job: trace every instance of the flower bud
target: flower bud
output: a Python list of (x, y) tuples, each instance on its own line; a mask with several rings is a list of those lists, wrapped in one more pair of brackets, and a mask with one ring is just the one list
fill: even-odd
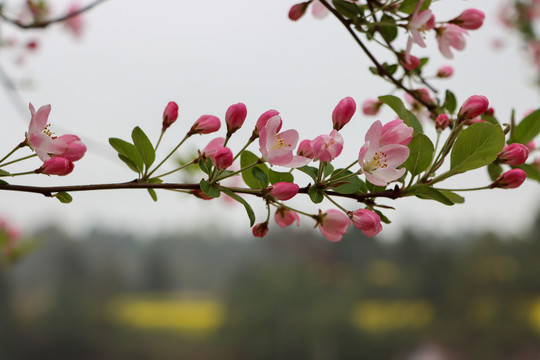
[(378, 100), (370, 99), (366, 99), (368, 100), (365, 100), (362, 106), (362, 110), (365, 115), (370, 115), (372, 116), (377, 115), (383, 103)]
[(301, 225), (300, 224), (300, 219), (298, 213), (292, 210), (283, 207), (279, 207), (276, 211), (275, 213), (274, 220), (281, 228), (289, 226), (295, 221), (297, 226)]
[(382, 126), (382, 130), (381, 137), (379, 141), (381, 147), (392, 144), (397, 144), (407, 146), (411, 141), (413, 136), (414, 130), (413, 128), (406, 125), (403, 120), (398, 118), (398, 119), (389, 122)]
[(207, 157), (214, 161), (214, 159), (216, 152), (222, 148), (225, 142), (225, 138), (221, 137), (219, 137), (210, 141), (206, 147), (202, 150), (202, 153)]
[(279, 200), (283, 201), (288, 200), (292, 198), (297, 194), (299, 190), (299, 186), (295, 183), (283, 182), (278, 182), (269, 187), (269, 194)]
[(421, 62), (419, 58), (409, 54), (407, 57), (403, 52), (399, 54), (399, 57), (400, 63), (405, 70), (410, 71), (414, 70), (419, 67), (419, 66)]
[(288, 16), (290, 20), (296, 21), (300, 19), (305, 13), (310, 3), (310, 1), (306, 1), (308, 2), (299, 3), (292, 6), (289, 12)]
[(43, 173), (49, 175), (56, 175), (63, 176), (68, 174), (72, 172), (74, 168), (73, 163), (67, 159), (63, 157), (54, 157), (44, 162), (40, 168), (35, 171), (38, 173)]
[(297, 155), (305, 157), (312, 159), (314, 158), (314, 154), (311, 145), (311, 140), (304, 140), (298, 145)]
[(341, 129), (350, 121), (356, 110), (356, 104), (352, 97), (346, 97), (339, 102), (335, 108), (332, 114), (333, 128), (339, 131)]
[(72, 162), (79, 160), (83, 157), (87, 149), (78, 136), (71, 134), (66, 134), (58, 137), (59, 140), (63, 140), (67, 146), (64, 152), (57, 156), (63, 157), (67, 159)]
[(452, 76), (454, 72), (454, 70), (452, 66), (447, 65), (445, 66), (440, 67), (436, 75), (439, 78), (448, 78)]
[[(265, 112), (259, 117), (259, 118), (256, 124), (256, 129), (255, 127), (254, 134), (255, 132), (258, 137), (258, 135), (261, 129), (265, 126), (269, 119), (275, 116), (279, 116), (279, 112), (275, 110), (269, 110)], [(277, 131), (278, 133), (281, 128), (281, 124), (277, 127)]]
[(320, 211), (318, 221), (317, 219), (317, 224), (323, 236), (330, 241), (335, 242), (340, 241), (342, 237), (346, 232), (349, 225), (350, 225), (350, 221), (347, 215), (340, 211), (335, 209), (331, 209), (324, 213)]
[(526, 179), (526, 173), (522, 169), (516, 168), (505, 172), (498, 177), (490, 186), (492, 188), (497, 188), (510, 189), (519, 187)]
[(178, 114), (178, 105), (174, 102), (169, 102), (166, 107), (163, 114), (163, 118), (162, 131), (164, 131), (169, 127), (177, 120)]
[(263, 237), (267, 234), (268, 230), (268, 222), (263, 222), (265, 223), (260, 223), (255, 225), (252, 229), (252, 232), (255, 237)]
[(231, 105), (228, 109), (225, 116), (225, 120), (227, 127), (227, 132), (229, 135), (241, 128), (246, 118), (247, 114), (247, 109), (244, 103), (238, 103), (237, 104)]
[(468, 9), (464, 11), (460, 15), (449, 22), (459, 26), (464, 29), (471, 30), (475, 30), (481, 27), (483, 23), (485, 16), (483, 12), (477, 9)]
[(461, 120), (465, 120), (472, 119), (483, 114), (487, 110), (489, 106), (489, 101), (485, 96), (477, 95), (473, 95), (466, 100), (461, 107), (458, 114), (458, 118)]
[(196, 121), (190, 130), (188, 134), (189, 136), (195, 134), (206, 134), (215, 132), (219, 130), (221, 125), (219, 118), (215, 116), (211, 115), (203, 115)]
[(507, 164), (513, 166), (521, 165), (527, 160), (529, 153), (529, 149), (525, 145), (518, 143), (512, 143), (503, 147), (502, 151), (498, 154), (496, 162), (498, 163)]
[(438, 115), (435, 121), (436, 123), (436, 129), (439, 130), (443, 130), (447, 128), (449, 124), (449, 119), (447, 115), (445, 114), (442, 114)]
[(366, 209), (360, 209), (353, 212), (349, 212), (348, 214), (352, 221), (353, 226), (361, 230), (367, 236), (371, 237), (377, 235), (382, 229), (380, 218), (378, 214), (370, 210)]
[(222, 147), (222, 148), (218, 150), (215, 154), (214, 158), (215, 164), (219, 169), (225, 169), (232, 165), (233, 161), (233, 155), (231, 151), (228, 147)]

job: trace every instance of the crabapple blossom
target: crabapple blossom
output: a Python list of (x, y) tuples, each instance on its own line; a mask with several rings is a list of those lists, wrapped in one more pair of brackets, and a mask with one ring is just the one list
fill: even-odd
[(174, 102), (172, 101), (167, 104), (163, 114), (163, 118), (162, 131), (164, 131), (168, 128), (177, 120), (178, 116), (178, 105)]
[(233, 155), (231, 150), (227, 147), (223, 147), (216, 151), (216, 152), (214, 156), (214, 161), (217, 168), (221, 169), (225, 169), (231, 166), (233, 162)]
[(293, 155), (293, 151), (298, 141), (299, 136), (297, 131), (293, 129), (278, 133), (282, 123), (280, 116), (276, 115), (268, 120), (265, 126), (261, 128), (259, 140), (260, 150), (264, 159), (273, 165), (279, 165), (294, 168), (303, 166), (310, 162), (311, 159), (296, 155)]
[(439, 68), (436, 75), (439, 78), (448, 78), (452, 76), (454, 72), (454, 70), (452, 66), (446, 65)]
[(215, 132), (219, 130), (221, 126), (219, 118), (215, 116), (211, 115), (203, 115), (194, 123), (192, 127), (188, 133), (188, 135), (199, 134), (207, 134)]
[(438, 115), (435, 121), (437, 130), (443, 130), (447, 128), (449, 124), (449, 119), (447, 115), (445, 114), (442, 114)]
[(227, 127), (227, 132), (229, 135), (241, 128), (246, 118), (247, 114), (247, 109), (244, 103), (238, 103), (237, 104), (231, 105), (228, 109), (225, 116), (225, 120)]
[(339, 102), (333, 111), (332, 116), (333, 125), (334, 129), (339, 131), (341, 129), (350, 121), (356, 110), (356, 104), (353, 98), (349, 97), (346, 97)]
[(481, 10), (475, 9), (468, 9), (464, 11), (459, 16), (449, 22), (459, 26), (464, 29), (471, 30), (475, 30), (479, 28), (483, 25), (484, 17), (485, 19), (485, 14)]
[(436, 38), (438, 42), (439, 49), (443, 56), (452, 60), (453, 55), (450, 48), (454, 48), (458, 50), (464, 50), (466, 43), (465, 35), (467, 34), (467, 31), (459, 26), (452, 24), (446, 24), (436, 29)]
[(283, 182), (274, 183), (270, 188), (269, 194), (279, 200), (283, 201), (288, 200), (292, 198), (297, 194), (299, 190), (299, 186), (295, 183)]
[(473, 119), (481, 115), (488, 109), (489, 105), (489, 101), (485, 96), (477, 95), (473, 95), (466, 100), (461, 107), (458, 114), (458, 118), (461, 120)]
[(355, 211), (348, 213), (354, 226), (363, 232), (366, 236), (371, 237), (377, 235), (382, 229), (381, 221), (379, 215), (373, 211), (366, 209), (359, 209)]
[(54, 157), (44, 162), (40, 168), (35, 171), (38, 173), (43, 173), (49, 175), (57, 175), (62, 176), (67, 175), (73, 171), (74, 167), (73, 163), (67, 159), (63, 157)]
[(309, 1), (305, 2), (304, 2), (293, 5), (290, 10), (288, 16), (290, 20), (296, 21), (300, 19), (305, 13), (310, 3)]
[(252, 229), (252, 232), (255, 237), (263, 237), (267, 234), (268, 230), (268, 222), (262, 222), (264, 223), (259, 223), (255, 225)]
[[(261, 129), (266, 125), (269, 119), (274, 117), (275, 116), (279, 116), (279, 112), (275, 110), (269, 110), (265, 112), (259, 117), (254, 131), (252, 137), (254, 136), (254, 138), (258, 137)], [(282, 124), (282, 123), (281, 121), (277, 129), (278, 133), (281, 128)]]
[(509, 165), (511, 166), (515, 166), (523, 164), (527, 160), (529, 153), (529, 149), (525, 145), (518, 143), (512, 143), (503, 147), (502, 151), (498, 154), (496, 162)]
[(47, 124), (48, 119), (51, 109), (51, 105), (46, 105), (39, 108), (37, 112), (35, 110), (32, 104), (29, 104), (29, 108), (31, 113), (31, 119), (28, 132), (26, 134), (26, 141), (29, 147), (36, 152), (37, 156), (43, 161), (47, 161), (53, 156), (64, 152), (67, 146), (65, 142), (57, 138), (49, 129), (50, 124)]
[(404, 124), (403, 120), (398, 118), (398, 119), (389, 122), (382, 126), (382, 130), (381, 137), (379, 143), (380, 147), (391, 144), (398, 144), (407, 146), (410, 142), (412, 140), (414, 129)]
[(286, 227), (292, 225), (295, 221), (297, 226), (301, 225), (300, 224), (300, 218), (297, 212), (291, 210), (284, 207), (279, 207), (276, 211), (274, 217), (275, 222), (281, 227)]
[(399, 59), (402, 66), (405, 70), (410, 71), (414, 70), (419, 67), (419, 66), (421, 62), (419, 58), (408, 53), (400, 53)]
[(323, 19), (324, 18), (329, 14), (329, 10), (318, 0), (314, 0), (312, 4), (312, 14), (315, 18), (319, 19)]
[(489, 186), (492, 188), (497, 188), (510, 189), (519, 187), (526, 179), (526, 174), (524, 170), (517, 168), (506, 171), (501, 175)]
[(61, 153), (58, 154), (58, 156), (63, 157), (67, 159), (72, 162), (79, 160), (83, 157), (87, 149), (78, 136), (71, 134), (66, 134), (59, 137), (58, 136), (58, 140), (64, 141), (66, 145), (66, 149)]
[(341, 152), (343, 148), (343, 138), (337, 130), (332, 130), (329, 135), (321, 135), (312, 140), (310, 144), (314, 156), (313, 159), (314, 161), (319, 160), (323, 162), (329, 162), (336, 158)]
[(422, 32), (433, 29), (434, 25), (434, 17), (430, 9), (418, 12), (421, 3), (420, 1), (415, 11), (412, 15), (407, 28), (410, 33), (409, 44), (413, 43), (413, 42), (424, 48), (426, 47), (423, 37)]
[(297, 150), (297, 155), (308, 158), (313, 159), (314, 157), (313, 151), (311, 145), (311, 140), (304, 140), (300, 142), (300, 143)]
[(225, 142), (225, 138), (221, 137), (219, 137), (210, 141), (207, 145), (202, 151), (203, 154), (214, 162), (214, 157), (217, 151), (224, 147), (223, 146)]
[(323, 236), (330, 241), (335, 242), (340, 241), (342, 237), (346, 232), (350, 224), (350, 221), (347, 215), (340, 211), (335, 209), (331, 209), (326, 212), (319, 214), (318, 226)]
[(373, 116), (378, 114), (380, 109), (382, 105), (382, 102), (378, 100), (372, 99), (368, 99), (363, 102), (362, 109), (363, 114)]

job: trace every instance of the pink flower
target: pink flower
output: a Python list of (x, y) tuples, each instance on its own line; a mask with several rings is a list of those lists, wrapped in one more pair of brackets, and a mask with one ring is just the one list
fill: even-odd
[(311, 159), (296, 155), (293, 155), (293, 151), (298, 141), (299, 136), (297, 130), (287, 130), (278, 134), (278, 130), (281, 126), (283, 120), (277, 115), (268, 120), (265, 126), (261, 128), (259, 140), (260, 150), (264, 159), (273, 165), (279, 165), (294, 168), (303, 166), (310, 162)]
[[(77, 14), (68, 18), (64, 22), (65, 27), (72, 32), (74, 36), (78, 38), (82, 36), (84, 25), (84, 21), (81, 15)], [(74, 3), (69, 6), (68, 14), (72, 14), (76, 13), (82, 9), (78, 4)]]
[(311, 147), (311, 140), (304, 140), (298, 145), (297, 155), (308, 158), (313, 159), (314, 156), (313, 151)]
[(512, 143), (512, 144), (504, 146), (502, 150), (498, 155), (497, 160), (498, 163), (507, 164), (511, 166), (515, 166), (523, 164), (527, 160), (529, 153), (529, 149), (525, 145), (518, 143)]
[(430, 9), (419, 12), (418, 11), (423, 1), (418, 3), (417, 8), (412, 15), (407, 27), (410, 32), (411, 36), (409, 39), (409, 43), (413, 42), (424, 48), (426, 47), (423, 37), (422, 32), (433, 29), (434, 22), (434, 18)]
[(310, 3), (309, 1), (307, 2), (299, 3), (292, 6), (289, 12), (288, 16), (290, 20), (296, 21), (300, 19), (305, 13)]
[(465, 35), (467, 34), (467, 31), (460, 27), (456, 25), (452, 24), (447, 24), (436, 29), (437, 34), (436, 36), (438, 43), (439, 49), (444, 57), (452, 59), (453, 55), (450, 49), (452, 47), (458, 50), (464, 50), (466, 43)]
[(315, 18), (319, 19), (323, 19), (324, 18), (329, 14), (329, 10), (318, 0), (314, 0), (312, 6), (312, 14)]
[(342, 237), (346, 232), (350, 224), (350, 221), (347, 215), (340, 211), (335, 209), (331, 209), (324, 213), (320, 213), (319, 216), (318, 225), (323, 236), (330, 241), (335, 242), (340, 241)]
[(489, 101), (485, 96), (477, 95), (473, 95), (466, 100), (461, 107), (458, 114), (458, 119), (463, 120), (472, 119), (483, 114), (487, 110), (489, 106)]
[(356, 110), (356, 104), (354, 100), (350, 97), (346, 97), (339, 102), (335, 108), (332, 114), (332, 118), (333, 124), (334, 129), (339, 131), (341, 129), (350, 121)]
[(221, 125), (220, 120), (216, 116), (210, 115), (203, 115), (194, 123), (192, 127), (188, 133), (188, 137), (194, 134), (206, 134), (215, 132), (219, 130)]
[(377, 235), (382, 229), (382, 227), (379, 215), (373, 211), (366, 209), (360, 209), (353, 212), (349, 212), (349, 216), (351, 217), (352, 223), (355, 227), (363, 231), (365, 235), (371, 237)]
[[(259, 135), (260, 130), (265, 126), (269, 119), (274, 117), (275, 116), (279, 116), (279, 112), (275, 110), (269, 110), (265, 112), (259, 117), (259, 118), (256, 124), (256, 126), (253, 132), (252, 137), (254, 139), (256, 139)], [(281, 128), (281, 122), (279, 126), (277, 129), (278, 133)]]
[(225, 138), (221, 137), (219, 137), (210, 141), (206, 147), (202, 150), (202, 152), (205, 156), (209, 158), (214, 162), (214, 157), (217, 151), (224, 147), (223, 146), (225, 142)]
[(405, 70), (410, 71), (414, 70), (419, 67), (419, 66), (421, 62), (419, 58), (415, 56), (411, 55), (408, 52), (404, 53), (403, 52), (399, 54), (399, 59), (400, 63)]
[(492, 188), (497, 188), (510, 189), (519, 187), (526, 179), (526, 173), (522, 169), (516, 168), (505, 172), (498, 177), (490, 186)]
[(370, 99), (368, 99), (364, 101), (362, 106), (362, 110), (365, 115), (370, 115), (372, 116), (377, 115), (383, 103), (378, 100)]
[(461, 15), (450, 21), (450, 22), (459, 26), (464, 29), (470, 30), (474, 30), (480, 28), (483, 24), (485, 16), (483, 12), (477, 9), (468, 9), (463, 11)]
[(314, 161), (319, 160), (325, 162), (329, 162), (336, 158), (341, 152), (343, 148), (343, 139), (337, 130), (332, 130), (330, 135), (321, 135), (312, 140), (310, 144), (314, 155), (313, 159)]
[(40, 168), (35, 171), (38, 173), (43, 173), (49, 175), (56, 175), (63, 176), (68, 174), (72, 172), (74, 168), (73, 163), (67, 159), (63, 157), (54, 157), (44, 162)]
[(404, 124), (403, 120), (398, 118), (382, 126), (382, 132), (379, 144), (381, 147), (392, 144), (398, 144), (407, 146), (410, 142), (412, 140), (414, 129)]
[(217, 168), (221, 169), (225, 169), (231, 166), (233, 162), (233, 155), (231, 150), (227, 147), (223, 147), (216, 151), (216, 152), (214, 156), (214, 161)]
[(231, 105), (228, 109), (225, 116), (225, 120), (227, 127), (227, 132), (229, 135), (241, 128), (246, 118), (247, 114), (247, 109), (244, 103), (238, 103), (237, 104)]
[(449, 119), (447, 115), (445, 114), (442, 114), (438, 115), (435, 121), (436, 123), (436, 129), (439, 130), (443, 130), (447, 128), (449, 124)]
[(296, 221), (296, 225), (299, 226), (300, 224), (300, 218), (297, 212), (288, 209), (283, 207), (279, 207), (276, 211), (274, 217), (275, 221), (281, 228), (289, 226)]
[[(365, 143), (360, 150), (358, 161), (367, 180), (373, 184), (379, 186), (385, 186), (390, 182), (397, 180), (405, 173), (406, 168), (396, 169), (409, 157), (409, 149), (405, 145), (398, 143), (386, 143), (383, 141), (383, 128), (380, 121), (376, 121), (370, 128), (366, 134), (365, 139)], [(389, 133), (388, 139), (394, 139), (398, 141), (403, 137)]]
[(176, 103), (171, 101), (167, 105), (165, 109), (163, 114), (163, 118), (162, 131), (164, 131), (169, 127), (177, 120), (178, 114), (178, 106)]
[(299, 186), (295, 183), (283, 182), (278, 182), (269, 187), (269, 194), (279, 200), (283, 201), (288, 200), (292, 198), (297, 194), (299, 190)]
[(59, 140), (50, 130), (47, 122), (51, 109), (51, 105), (46, 105), (39, 108), (37, 112), (35, 110), (32, 104), (28, 104), (31, 112), (31, 119), (28, 131), (26, 135), (26, 140), (31, 149), (35, 151), (38, 157), (43, 161), (49, 160), (52, 156), (56, 156), (66, 151), (67, 145), (63, 140)]
[(58, 140), (64, 141), (66, 145), (66, 149), (61, 153), (60, 152), (57, 156), (63, 157), (67, 159), (72, 162), (79, 160), (83, 157), (87, 149), (85, 145), (81, 141), (81, 140), (78, 136), (70, 134), (66, 134), (59, 137)]
[(255, 237), (263, 237), (267, 234), (268, 230), (268, 222), (263, 222), (265, 223), (260, 223), (255, 225), (252, 229), (252, 232)]
[(437, 77), (442, 78), (448, 78), (452, 76), (454, 72), (454, 70), (452, 66), (447, 65), (445, 66), (440, 67), (436, 75)]

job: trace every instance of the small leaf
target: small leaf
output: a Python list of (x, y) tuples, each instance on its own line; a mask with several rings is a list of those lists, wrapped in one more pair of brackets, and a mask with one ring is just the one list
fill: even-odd
[[(349, 177), (343, 180), (344, 184), (338, 186), (332, 189), (336, 192), (342, 194), (354, 194), (360, 192), (361, 189), (366, 187), (365, 183), (358, 177), (354, 176), (355, 177)], [(340, 183), (339, 177), (342, 177), (353, 174), (350, 170), (345, 170), (341, 174), (336, 180), (337, 183)], [(336, 170), (333, 175), (339, 171), (343, 170)]]
[(219, 197), (220, 196), (220, 192), (219, 188), (214, 185), (212, 185), (206, 181), (207, 180), (202, 179), (199, 184), (200, 187), (204, 194), (210, 197), (215, 198)]
[(527, 116), (517, 125), (516, 125), (511, 134), (511, 142), (517, 142), (522, 144), (526, 144), (530, 141), (534, 139), (540, 132), (540, 108)]
[(265, 184), (267, 185), (262, 187), (267, 187), (269, 182), (269, 181), (268, 177), (264, 171), (257, 167), (253, 167), (255, 168), (251, 169), (252, 172), (254, 177), (258, 180), (260, 184)]
[(157, 195), (154, 189), (150, 188), (147, 189), (147, 190), (153, 200), (156, 201), (158, 200)]
[(505, 143), (505, 136), (500, 126), (489, 124), (491, 123), (475, 123), (460, 133), (454, 145), (451, 155), (450, 173), (455, 174), (460, 173), (487, 165), (491, 163), (496, 159), (497, 155), (502, 149)]
[(307, 166), (305, 166), (298, 168), (297, 169), (307, 174), (308, 175), (315, 181), (317, 180), (318, 173), (318, 169), (314, 167), (312, 167), (305, 165)]
[(461, 196), (456, 193), (453, 192), (448, 190), (439, 190), (439, 192), (440, 192), (451, 201), (458, 204), (461, 204), (465, 202), (465, 199)]
[(155, 160), (155, 152), (152, 144), (146, 135), (141, 128), (137, 126), (133, 129), (132, 134), (132, 138), (135, 146), (147, 169), (149, 169)]
[(136, 164), (131, 160), (125, 156), (121, 154), (118, 154), (119, 159), (123, 161), (130, 169), (137, 173), (141, 173), (142, 171), (142, 169), (138, 168)]
[(434, 147), (431, 141), (428, 137), (423, 134), (416, 134), (408, 145), (410, 152), (409, 157), (403, 165), (407, 170), (411, 172), (412, 176), (415, 176), (426, 170), (431, 162), (433, 155), (434, 151)]
[(503, 168), (498, 164), (490, 164), (487, 166), (487, 170), (491, 181), (495, 181), (503, 172)]
[(334, 171), (334, 167), (331, 163), (327, 162), (325, 165), (323, 172), (323, 177), (325, 178), (329, 176)]
[(454, 205), (454, 201), (451, 200), (440, 191), (430, 186), (422, 185), (418, 184), (413, 186), (406, 192), (415, 196), (422, 199), (435, 200), (444, 204), (450, 206)]
[(319, 203), (323, 201), (324, 197), (324, 196), (323, 192), (319, 190), (316, 186), (309, 187), (308, 194), (311, 200), (315, 203)]
[[(143, 172), (143, 161), (136, 148), (134, 145), (121, 139), (115, 138), (109, 138), (109, 142), (112, 147), (118, 152), (120, 159), (124, 161), (133, 170), (139, 173)], [(130, 166), (123, 158), (131, 160), (132, 166)]]
[(382, 36), (387, 42), (391, 42), (396, 38), (398, 34), (398, 30), (394, 18), (386, 14), (381, 17), (380, 22), (382, 23), (379, 28), (380, 28), (380, 32)]
[(346, 18), (351, 19), (357, 18), (361, 13), (361, 9), (354, 3), (348, 1), (342, 0), (333, 0), (332, 2), (336, 10), (342, 15)]
[(446, 90), (444, 104), (443, 102), (443, 107), (448, 110), (451, 115), (455, 112), (457, 105), (457, 101), (455, 95), (450, 90)]
[(72, 196), (66, 192), (59, 192), (53, 197), (55, 197), (62, 203), (71, 203), (72, 201)]
[(402, 101), (398, 97), (390, 95), (386, 95), (384, 96), (379, 96), (379, 100), (384, 103), (391, 107), (398, 116), (399, 118), (403, 120), (405, 124), (413, 128), (414, 130), (414, 134), (421, 133), (423, 132), (422, 126), (416, 117), (413, 113), (406, 109)]
[[(254, 170), (256, 171), (257, 175), (263, 180), (265, 180), (260, 173), (261, 171), (265, 176), (269, 170), (265, 164), (259, 164), (254, 167), (248, 169), (242, 172), (242, 177), (244, 181), (250, 188), (255, 189), (259, 189), (266, 188), (269, 183), (268, 178), (266, 175), (266, 181), (262, 181), (256, 177)], [(252, 153), (246, 150), (242, 153), (240, 161), (241, 165), (241, 168), (245, 168), (254, 164), (259, 161), (259, 157)], [(257, 171), (254, 169), (258, 169), (260, 171)]]
[(238, 195), (231, 191), (232, 190), (222, 188), (221, 191), (225, 194), (237, 201), (243, 205), (248, 215), (250, 222), (250, 226), (253, 226), (255, 222), (255, 215), (251, 207), (248, 202)]
[(0, 179), (0, 185), (8, 185), (10, 184), (5, 181)]
[(207, 174), (210, 175), (210, 174), (212, 170), (212, 164), (213, 166), (211, 159), (207, 158), (206, 160), (200, 159), (199, 158), (198, 165), (201, 170), (202, 171)]
[(373, 211), (378, 214), (382, 222), (386, 224), (391, 224), (391, 221), (384, 215), (383, 215), (381, 211), (377, 210), (374, 209)]
[(290, 182), (290, 183), (294, 182), (294, 175), (288, 172), (278, 172), (271, 169), (269, 169), (268, 176), (269, 179), (271, 184), (274, 184), (280, 182)]
[[(399, 11), (403, 12), (410, 15), (413, 14), (414, 11), (417, 5), (420, 0), (404, 0), (399, 8)], [(422, 4), (419, 9), (419, 11), (422, 11), (428, 9), (430, 5), (431, 1), (432, 0), (425, 0)]]
[(11, 176), (11, 173), (8, 172), (4, 170), (0, 169), (0, 176)]

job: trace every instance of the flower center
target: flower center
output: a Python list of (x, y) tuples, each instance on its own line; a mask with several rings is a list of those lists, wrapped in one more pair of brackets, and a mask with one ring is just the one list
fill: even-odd
[(53, 140), (57, 138), (58, 137), (53, 134), (55, 133), (50, 130), (50, 124), (46, 124), (42, 131), (42, 133), (43, 133), (48, 136), (52, 138)]
[(369, 172), (367, 173), (372, 173), (378, 169), (381, 168), (385, 168), (388, 166), (387, 163), (387, 156), (388, 155), (383, 152), (380, 151), (375, 153), (372, 159), (365, 162), (364, 163), (364, 168), (363, 166), (364, 171)]
[(285, 147), (291, 146), (290, 144), (286, 143), (284, 139), (282, 139), (280, 134), (276, 134), (275, 137), (276, 140), (273, 145), (271, 149), (272, 150), (276, 150), (281, 149)]

